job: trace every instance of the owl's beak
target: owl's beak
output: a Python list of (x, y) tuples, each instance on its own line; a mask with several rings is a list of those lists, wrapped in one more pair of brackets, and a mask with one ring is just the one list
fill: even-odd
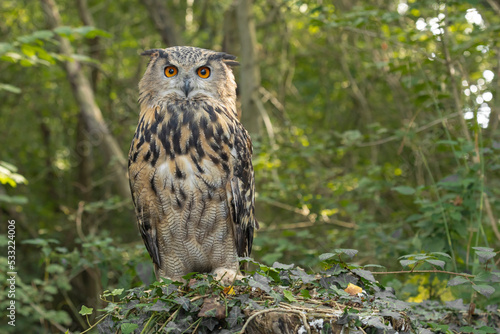
[(189, 79), (185, 79), (183, 89), (183, 90), (187, 98), (189, 94), (193, 89), (194, 88), (190, 85), (191, 81)]

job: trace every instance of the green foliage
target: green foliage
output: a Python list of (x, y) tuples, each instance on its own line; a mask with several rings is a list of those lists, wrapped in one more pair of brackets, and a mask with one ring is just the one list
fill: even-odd
[[(173, 332), (221, 333), (225, 332), (238, 333), (247, 323), (251, 315), (269, 309), (280, 309), (309, 312), (308, 321), (312, 329), (321, 323), (326, 334), (331, 322), (354, 329), (361, 328), (367, 332), (375, 330), (389, 331), (402, 328), (418, 332), (425, 328), (438, 329), (445, 332), (461, 325), (453, 324), (441, 324), (430, 320), (443, 317), (448, 313), (457, 311), (464, 307), (462, 301), (444, 306), (430, 305), (432, 318), (417, 305), (397, 300), (390, 290), (383, 288), (374, 278), (362, 274), (357, 265), (342, 261), (337, 255), (352, 253), (353, 250), (338, 249), (329, 254), (321, 256), (326, 268), (315, 275), (306, 273), (299, 267), (277, 263), (270, 267), (248, 258), (240, 259), (253, 265), (257, 269), (247, 272), (248, 276), (241, 281), (235, 281), (232, 287), (224, 287), (210, 275), (192, 274), (185, 276), (186, 282), (173, 282), (165, 278), (146, 287), (130, 289), (118, 300), (107, 300), (109, 296), (122, 294), (123, 290), (102, 293), (101, 298), (109, 304), (102, 309), (99, 318), (90, 328), (97, 328), (100, 333), (107, 333), (115, 331), (119, 328), (123, 332), (131, 332), (137, 329), (142, 333)], [(463, 329), (477, 332), (493, 330), (494, 320), (485, 321), (478, 319)], [(362, 287), (362, 293), (352, 294), (346, 292), (347, 283), (358, 284)], [(342, 309), (338, 312), (321, 312), (324, 306)], [(90, 310), (83, 305), (80, 314), (87, 315)], [(490, 317), (496, 318), (498, 313), (490, 313)]]
[[(262, 85), (258, 92), (273, 127), (253, 134), (258, 216), (261, 226), (255, 237), (253, 253), (258, 269), (245, 283), (272, 299), (268, 304), (317, 298), (308, 284), (318, 283), (329, 297), (351, 299), (345, 291), (353, 274), (365, 287), (392, 286), (400, 299), (420, 301), (428, 298), (446, 303), (459, 298), (484, 310), (500, 301), (495, 249), (499, 249), (498, 222), (500, 215), (500, 139), (498, 129), (499, 57), (500, 15), (485, 1), (439, 1), (435, 0), (370, 2), (267, 1), (258, 0), (253, 3)], [(0, 164), (0, 212), (3, 219), (15, 219), (20, 292), (17, 297), (21, 318), (15, 331), (56, 331), (58, 325), (76, 332), (99, 320), (95, 314), (104, 307), (98, 296), (110, 301), (107, 312), (116, 312), (122, 333), (140, 330), (140, 318), (125, 321), (121, 294), (139, 286), (147, 286), (153, 281), (151, 263), (138, 234), (130, 198), (119, 198), (110, 180), (116, 171), (101, 147), (102, 139), (84, 126), (61, 62), (77, 60), (91, 84), (109, 130), (126, 153), (138, 118), (137, 85), (148, 61), (138, 56), (142, 49), (165, 47), (142, 2), (112, 2), (87, 1), (94, 28), (82, 22), (80, 9), (71, 1), (57, 0), (63, 26), (49, 31), (39, 1), (5, 0), (0, 3), (0, 73), (2, 156)], [(238, 58), (245, 57), (226, 35), (238, 27), (226, 27), (231, 2), (175, 1), (166, 4), (182, 43), (237, 53)], [(444, 310), (464, 311), (461, 305), (449, 306), (423, 301), (421, 315), (434, 331), (489, 332), (483, 327), (462, 323), (460, 328), (440, 322)], [(176, 302), (166, 300), (158, 293), (145, 321), (166, 321), (162, 306), (194, 318), (192, 295), (178, 293)], [(389, 270), (442, 270), (466, 275), (451, 277), (444, 273), (376, 276), (381, 282), (375, 283), (365, 263), (381, 263)], [(242, 310), (252, 304), (239, 300), (227, 312), (224, 325), (243, 326)], [(336, 276), (326, 289), (306, 272), (278, 262), (298, 264), (309, 272), (329, 271)], [(222, 290), (209, 279), (196, 276), (202, 288), (217, 296)], [(67, 38), (75, 53), (68, 57), (59, 52), (60, 38)], [(275, 289), (287, 272), (298, 284)], [(355, 309), (349, 310), (342, 321), (359, 326)], [(190, 327), (209, 328), (216, 320), (204, 320)], [(82, 318), (80, 304), (94, 310)], [(151, 302), (149, 294), (130, 300)], [(130, 305), (132, 315), (147, 309)], [(187, 327), (187, 322), (173, 326), (170, 331)]]

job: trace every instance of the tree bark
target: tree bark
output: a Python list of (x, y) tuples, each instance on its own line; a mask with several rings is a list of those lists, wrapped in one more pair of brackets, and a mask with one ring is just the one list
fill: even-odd
[(259, 109), (258, 98), (258, 90), (261, 82), (260, 73), (260, 69), (258, 65), (256, 52), (257, 48), (257, 43), (255, 26), (252, 8), (252, 0), (238, 0), (236, 13), (237, 17), (241, 49), (240, 57), (241, 71), (240, 83), (242, 118), (242, 123), (251, 134), (257, 134), (261, 128), (262, 118), (262, 113)]
[[(87, 26), (91, 26), (95, 27), (95, 23), (91, 14), (88, 8), (87, 0), (77, 0), (78, 11), (81, 21)], [(90, 56), (95, 60), (99, 61), (101, 58), (100, 45), (100, 41), (99, 37), (95, 37), (88, 40), (89, 50)], [(95, 67), (91, 67), (91, 82), (94, 93), (97, 89), (97, 84), (100, 77), (100, 73), (99, 68)]]
[(178, 45), (182, 45), (182, 41), (180, 37), (177, 32), (176, 28), (175, 23), (169, 12), (165, 6), (165, 1), (159, 0), (142, 0), (143, 5), (145, 6), (148, 11), (150, 16), (154, 23), (156, 29), (160, 35), (165, 45), (165, 47), (169, 47)]
[[(64, 67), (70, 83), (73, 94), (76, 100), (91, 136), (99, 140), (104, 150), (104, 157), (112, 166), (114, 183), (120, 196), (124, 198), (130, 198), (130, 193), (127, 175), (127, 165), (125, 157), (114, 137), (110, 133), (104, 120), (101, 111), (96, 103), (93, 91), (89, 82), (85, 76), (78, 61), (64, 61)], [(48, 26), (53, 29), (61, 25), (61, 19), (56, 5), (54, 0), (41, 0), (42, 7), (45, 15)], [(73, 53), (72, 47), (66, 38), (59, 37), (60, 47), (60, 52), (67, 57), (71, 57)]]

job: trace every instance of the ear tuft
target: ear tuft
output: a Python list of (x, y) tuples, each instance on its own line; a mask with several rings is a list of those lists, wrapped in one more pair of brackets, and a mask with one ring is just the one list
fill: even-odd
[(163, 57), (166, 58), (167, 56), (165, 50), (161, 49), (149, 49), (151, 50), (147, 50), (141, 53), (141, 56), (151, 56), (151, 58)]
[(237, 57), (233, 55), (223, 52), (219, 52), (217, 55), (219, 59), (221, 59), (226, 65), (231, 66), (238, 66), (240, 65), (239, 62), (235, 60)]

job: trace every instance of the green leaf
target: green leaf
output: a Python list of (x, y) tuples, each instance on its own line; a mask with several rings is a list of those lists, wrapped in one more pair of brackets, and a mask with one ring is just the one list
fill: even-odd
[(363, 268), (376, 268), (385, 269), (386, 267), (382, 265), (374, 264), (366, 264), (368, 265), (364, 265)]
[(305, 299), (310, 299), (311, 297), (309, 290), (305, 289), (302, 289), (300, 292), (302, 297), (307, 298)]
[(492, 273), (483, 271), (481, 272), (479, 272), (474, 278), (474, 282), (494, 282), (498, 279)]
[(22, 205), (28, 203), (28, 199), (24, 196), (11, 196), (3, 194), (0, 194), (0, 202), (4, 202), (10, 204), (18, 205)]
[(359, 269), (353, 269), (352, 272), (365, 279), (371, 282), (376, 282), (376, 281), (373, 275), (370, 271)]
[(123, 293), (124, 289), (122, 288), (120, 289), (114, 289), (111, 293), (111, 295), (116, 296), (121, 295)]
[(475, 252), (478, 257), (480, 263), (484, 263), (493, 258), (496, 256), (496, 253), (491, 251), (488, 251), (476, 250), (476, 252)]
[(456, 286), (462, 284), (467, 283), (470, 281), (464, 277), (460, 276), (456, 276), (456, 277), (452, 279), (449, 281), (448, 282), (447, 286)]
[[(255, 277), (250, 277), (250, 279), (248, 281), (248, 286), (258, 288), (268, 293), (271, 291), (271, 288), (268, 282), (269, 280), (269, 278), (264, 277), (258, 274), (255, 274)], [(256, 280), (255, 278), (256, 278), (258, 279)]]
[(122, 323), (121, 326), (121, 330), (122, 334), (129, 334), (133, 332), (134, 330), (138, 328), (138, 324), (132, 323)]
[(415, 193), (416, 191), (414, 188), (406, 186), (399, 186), (397, 187), (393, 187), (392, 190), (404, 195), (411, 195)]
[(68, 37), (72, 35), (73, 34), (73, 30), (71, 27), (65, 26), (60, 26), (56, 28), (55, 27), (54, 32), (64, 37)]
[(483, 247), (473, 247), (471, 248), (477, 251), (489, 252), (493, 252), (494, 250), (493, 248)]
[(12, 85), (8, 84), (6, 84), (0, 83), (0, 90), (3, 90), (8, 91), (12, 93), (18, 94), (21, 93), (21, 89)]
[(404, 267), (412, 265), (418, 262), (415, 260), (400, 260), (400, 264)]
[(80, 309), (79, 314), (84, 315), (88, 315), (92, 314), (93, 310), (93, 308), (89, 308), (84, 305), (82, 305), (81, 310)]
[(449, 254), (442, 252), (433, 252), (429, 254), (432, 255), (437, 255), (446, 257), (450, 259), (451, 259), (451, 256)]
[(477, 329), (480, 330), (486, 333), (497, 333), (497, 330), (494, 328), (486, 326), (483, 326)]
[(440, 260), (426, 259), (425, 262), (432, 264), (432, 265), (440, 267), (442, 269), (444, 269), (445, 263), (445, 262)]
[(481, 294), (488, 298), (489, 298), (489, 296), (495, 292), (495, 289), (492, 287), (488, 285), (472, 285), (472, 288)]
[(185, 297), (181, 296), (174, 299), (174, 300), (177, 304), (181, 305), (184, 310), (189, 311), (190, 307), (190, 303), (191, 303), (189, 299)]
[(339, 253), (340, 254), (344, 254), (348, 256), (349, 258), (353, 258), (358, 252), (358, 250), (352, 249), (339, 249), (335, 251)]
[(325, 254), (321, 254), (319, 257), (320, 260), (323, 261), (327, 260), (333, 257), (337, 256), (337, 254), (331, 253), (323, 253)]
[(293, 295), (291, 291), (287, 290), (283, 290), (283, 292), (285, 299), (289, 301), (290, 302), (295, 302), (296, 300)]

